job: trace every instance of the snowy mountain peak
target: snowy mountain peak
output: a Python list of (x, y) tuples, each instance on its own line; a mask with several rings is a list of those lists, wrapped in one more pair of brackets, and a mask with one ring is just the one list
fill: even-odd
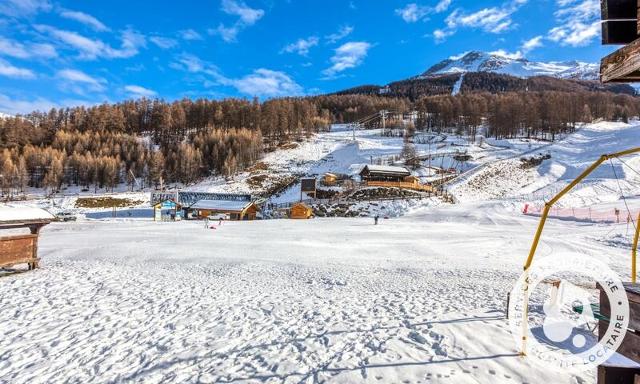
[(11, 118), (14, 116), (4, 113), (0, 112), (0, 119), (4, 119)]
[(518, 55), (510, 55), (503, 52), (488, 52), (472, 51), (457, 56), (453, 56), (433, 66), (421, 75), (420, 78), (433, 77), (446, 74), (476, 72), (490, 72), (510, 75), (518, 77), (547, 76), (566, 79), (595, 80), (599, 78), (599, 68), (598, 64), (575, 61), (557, 62), (538, 62), (530, 61)]

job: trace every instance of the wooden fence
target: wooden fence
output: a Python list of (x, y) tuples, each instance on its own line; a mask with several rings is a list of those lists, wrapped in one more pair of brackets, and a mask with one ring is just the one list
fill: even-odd
[(415, 183), (407, 182), (396, 182), (374, 181), (367, 181), (366, 185), (369, 187), (377, 187), (398, 188), (409, 189), (424, 192), (434, 193), (434, 188), (428, 185), (423, 185)]

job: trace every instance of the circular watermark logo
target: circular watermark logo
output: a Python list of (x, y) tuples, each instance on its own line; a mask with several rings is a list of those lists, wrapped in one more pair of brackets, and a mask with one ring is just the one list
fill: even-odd
[[(624, 338), (629, 322), (629, 305), (626, 293), (619, 276), (604, 263), (584, 255), (566, 254), (555, 254), (553, 258), (547, 257), (539, 260), (523, 273), (511, 291), (509, 303), (509, 321), (510, 329), (518, 347), (527, 357), (541, 360), (548, 366), (553, 366), (564, 369), (587, 370), (593, 368), (607, 360), (620, 346)], [(591, 304), (595, 302), (593, 293), (583, 287), (597, 283), (605, 294), (607, 301), (601, 302), (599, 307)], [(599, 338), (592, 333), (599, 324)]]

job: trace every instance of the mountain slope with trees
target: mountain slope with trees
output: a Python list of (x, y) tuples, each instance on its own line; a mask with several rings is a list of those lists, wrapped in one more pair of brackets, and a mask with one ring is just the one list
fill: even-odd
[[(123, 182), (133, 187), (134, 181), (147, 187), (176, 182), (189, 184), (210, 176), (231, 177), (256, 163), (265, 152), (275, 150), (282, 144), (302, 140), (318, 132), (329, 129), (332, 123), (348, 123), (384, 110), (400, 113), (415, 111), (417, 118), (408, 133), (428, 129), (439, 131), (447, 130), (476, 137), (479, 127), (485, 126), (488, 134), (497, 138), (521, 136), (554, 139), (556, 134), (571, 132), (579, 122), (590, 122), (596, 119), (623, 120), (640, 115), (640, 101), (628, 85), (605, 85), (591, 81), (536, 76), (524, 78), (489, 72), (465, 73), (459, 94), (452, 95), (452, 89), (460, 80), (460, 74), (445, 74), (433, 77), (417, 77), (383, 86), (367, 85), (329, 95), (281, 98), (262, 101), (255, 99), (196, 100), (184, 99), (172, 102), (145, 98), (89, 107), (81, 106), (0, 118), (0, 189), (4, 195), (19, 193), (30, 187), (43, 188), (48, 191), (58, 191), (65, 185), (75, 185), (90, 190), (111, 190)], [(386, 127), (401, 125), (406, 129), (404, 122), (389, 120)], [(381, 123), (375, 121), (366, 126), (374, 129)]]

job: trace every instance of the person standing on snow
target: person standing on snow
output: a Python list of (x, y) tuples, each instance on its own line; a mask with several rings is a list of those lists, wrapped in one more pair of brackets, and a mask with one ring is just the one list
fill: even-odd
[(209, 221), (208, 217), (205, 217), (204, 221), (204, 225), (207, 230), (209, 227)]
[(374, 225), (378, 225), (379, 217), (380, 216), (376, 214), (376, 216), (374, 218)]

